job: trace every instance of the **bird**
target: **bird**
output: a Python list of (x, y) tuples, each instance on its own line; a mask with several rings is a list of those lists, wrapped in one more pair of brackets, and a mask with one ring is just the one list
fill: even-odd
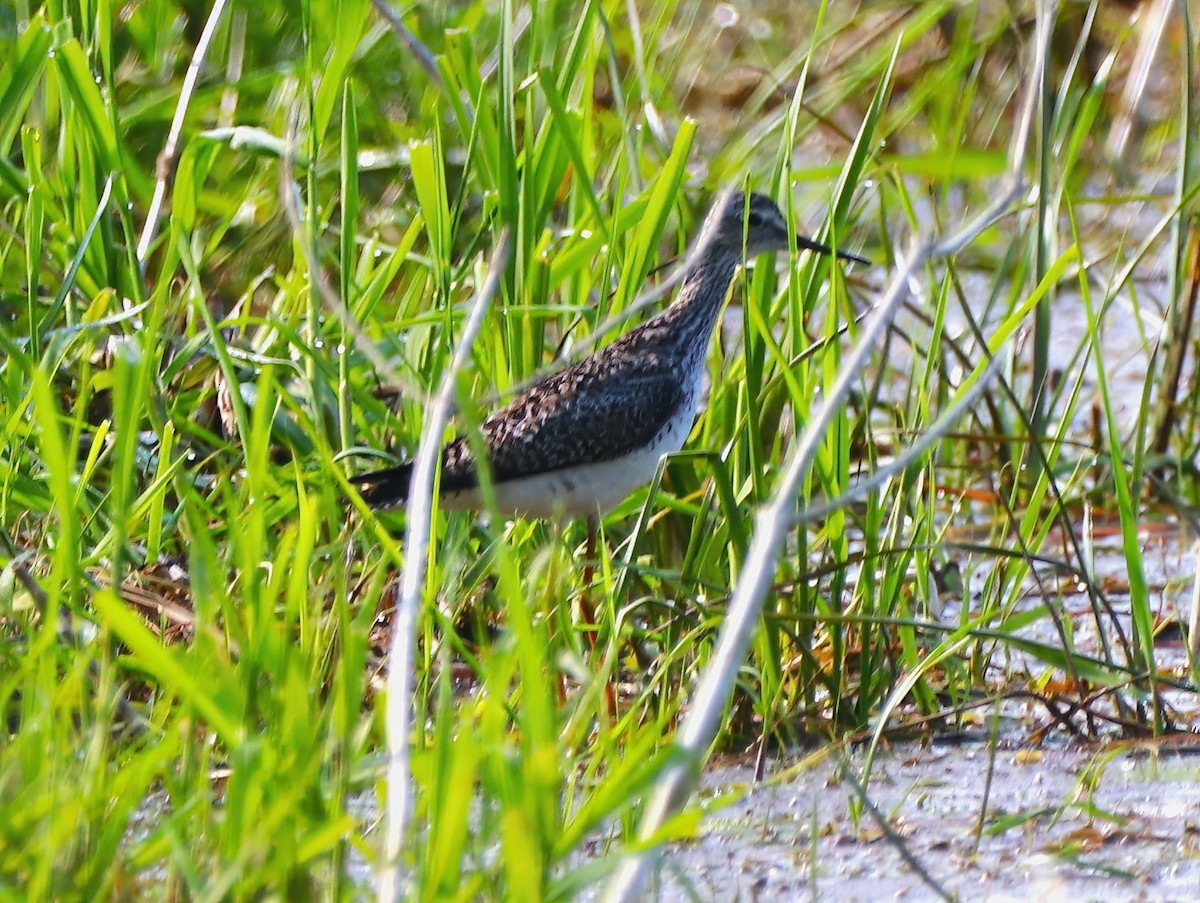
[[(681, 450), (691, 430), (702, 398), (708, 346), (731, 284), (741, 263), (764, 253), (788, 251), (788, 223), (778, 205), (764, 194), (725, 190), (706, 216), (676, 299), (654, 317), (586, 357), (534, 383), (484, 419), (480, 429), (497, 510), (533, 518), (586, 517), (589, 522), (589, 549), (594, 544), (595, 518), (620, 504), (628, 495), (652, 480), (663, 456)], [(485, 506), (473, 444), (468, 435), (459, 435), (442, 448), (439, 505), (446, 510), (479, 510)], [(351, 477), (368, 506), (381, 510), (401, 508), (408, 500), (413, 464), (405, 463)], [(834, 253), (829, 247), (797, 234), (796, 247), (822, 254)], [(838, 251), (840, 259), (868, 263), (864, 258)]]

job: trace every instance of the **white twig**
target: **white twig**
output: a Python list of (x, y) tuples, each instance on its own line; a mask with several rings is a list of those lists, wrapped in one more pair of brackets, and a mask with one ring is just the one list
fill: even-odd
[[(371, 0), (374, 6), (387, 22), (393, 31), (425, 72), (437, 89), (448, 96), (450, 89), (438, 67), (436, 59), (428, 47), (405, 26), (401, 18), (385, 0)], [(466, 123), (461, 123), (465, 132), (469, 132), (475, 115), (469, 98), (459, 98), (468, 120)]]
[(760, 616), (764, 597), (773, 579), (780, 550), (792, 524), (796, 496), (823, 437), (862, 370), (875, 343), (882, 337), (907, 293), (907, 284), (929, 257), (950, 254), (966, 245), (1001, 214), (1021, 190), (1024, 156), (1042, 82), (1045, 51), (1053, 18), (1053, 3), (1039, 3), (1033, 70), (1028, 81), (1010, 151), (1005, 190), (980, 216), (946, 240), (920, 242), (902, 262), (844, 362), (837, 378), (805, 429), (791, 455), (775, 495), (757, 515), (752, 541), (712, 658), (696, 690), (674, 744), (676, 753), (656, 784), (638, 832), (642, 848), (624, 861), (607, 889), (606, 901), (640, 901), (645, 884), (660, 858), (661, 842), (654, 840), (667, 820), (687, 801), (696, 783), (703, 760), (716, 735), (728, 700)]
[[(1188, 619), (1187, 639), (1190, 662), (1194, 674), (1200, 660), (1200, 572), (1193, 579), (1191, 606)], [(1195, 542), (1192, 547), (1192, 553), (1196, 560), (1200, 562), (1200, 542)]]
[[(724, 709), (757, 623), (767, 588), (771, 585), (780, 548), (790, 526), (797, 491), (827, 429), (862, 370), (876, 341), (883, 335), (907, 294), (907, 282), (927, 257), (931, 246), (927, 241), (914, 249), (904, 261), (844, 362), (837, 379), (800, 438), (774, 497), (756, 516), (753, 538), (712, 658), (693, 697), (675, 743), (677, 754), (660, 778), (643, 817), (639, 838), (647, 844), (672, 814), (684, 804), (692, 792), (701, 763), (718, 730)], [(643, 886), (659, 856), (657, 846), (649, 846), (626, 861), (615, 877), (605, 898), (610, 901), (633, 901), (641, 899)]]
[[(297, 240), (302, 247), (313, 285), (326, 309), (334, 315), (355, 340), (355, 349), (366, 357), (384, 381), (400, 387), (409, 398), (420, 399), (427, 404), (424, 390), (412, 380), (408, 379), (379, 348), (374, 339), (368, 335), (330, 282), (321, 266), (311, 240), (302, 228), (300, 189), (292, 177), (292, 156), (290, 152), (283, 158), (283, 176), (281, 182), (281, 196), (284, 208)], [(343, 223), (343, 228), (351, 228), (351, 224)], [(289, 136), (288, 147), (293, 147)], [(344, 349), (339, 354), (350, 353)]]
[(505, 228), (494, 253), (487, 278), (476, 297), (453, 356), (427, 414), (414, 465), (408, 505), (400, 599), (393, 616), (385, 697), (385, 723), (388, 754), (384, 786), (386, 797), (380, 807), (384, 812), (384, 858), (377, 889), (379, 903), (392, 903), (402, 897), (402, 855), (412, 796), (408, 737), (412, 729), (415, 648), (431, 527), (434, 477), (457, 375), (469, 358), (471, 347), (507, 265), (510, 249), (509, 231)]
[(1045, 0), (1037, 6), (1037, 28), (1033, 50), (1034, 62), (1033, 73), (1026, 86), (1026, 92), (1022, 99), (1009, 149), (1008, 166), (1000, 191), (991, 204), (970, 223), (960, 228), (958, 232), (938, 243), (931, 256), (950, 256), (975, 240), (981, 232), (997, 219), (1020, 194), (1024, 187), (1024, 165), (1045, 71), (1044, 62), (1048, 57), (1054, 10), (1054, 0)]
[(1169, 29), (1168, 20), (1172, 12), (1183, 10), (1183, 6), (1170, 0), (1158, 0), (1153, 4), (1142, 4), (1137, 13), (1138, 20), (1135, 27), (1138, 32), (1137, 48), (1128, 76), (1124, 81), (1120, 103), (1106, 145), (1106, 152), (1112, 157), (1119, 160), (1125, 156), (1129, 141), (1133, 135), (1138, 116), (1138, 107), (1145, 99), (1147, 85), (1155, 70), (1154, 62), (1159, 50), (1162, 38)]
[[(506, 267), (512, 245), (507, 227), (502, 233), (485, 280), (472, 305), (450, 365), (430, 402), (417, 454), (407, 517), (406, 554), (401, 583), (401, 598), (394, 615), (384, 694), (386, 742), (388, 752), (384, 786), (387, 799), (379, 804), (384, 814), (384, 858), (378, 878), (377, 900), (390, 903), (402, 897), (402, 853), (412, 794), (408, 741), (413, 721), (411, 710), (416, 637), (422, 588), (427, 568), (427, 551), (431, 526), (433, 478), (441, 436), (449, 416), (456, 376), (468, 360), (471, 348)], [(312, 282), (325, 307), (336, 315), (358, 340), (359, 345), (380, 371), (399, 381), (400, 376), (375, 348), (325, 277), (311, 241), (303, 227), (299, 189), (292, 178), (295, 137), (294, 121), (289, 127), (281, 175), (281, 197), (285, 213), (305, 257)]]
[(850, 489), (833, 499), (814, 505), (809, 505), (794, 515), (793, 524), (809, 522), (819, 519), (870, 493), (883, 485), (894, 476), (904, 471), (943, 437), (974, 404), (999, 369), (1003, 359), (993, 351), (986, 367), (975, 383), (966, 390), (961, 397), (949, 406), (932, 425), (922, 431), (920, 438), (903, 453), (868, 477), (858, 482)]
[(200, 70), (227, 4), (227, 0), (215, 0), (186, 72), (176, 109), (163, 150), (158, 159), (156, 169), (157, 181), (137, 249), (137, 258), (140, 266), (144, 268), (149, 249), (155, 237), (162, 214), (167, 188), (173, 177), (179, 142), (187, 110), (198, 80)]

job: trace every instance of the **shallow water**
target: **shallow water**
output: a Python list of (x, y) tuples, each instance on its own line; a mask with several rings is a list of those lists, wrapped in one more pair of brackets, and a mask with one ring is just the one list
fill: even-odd
[[(871, 771), (866, 795), (935, 882), (962, 899), (1010, 900), (1091, 899), (1184, 900), (1200, 898), (1200, 733), (1200, 707), (1194, 692), (1164, 691), (1172, 727), (1188, 732), (1158, 743), (1069, 741), (1041, 700), (1016, 698), (1000, 702), (994, 745), (992, 715), (984, 710), (965, 714), (965, 743), (946, 736), (931, 744), (906, 744), (880, 750)], [(661, 899), (682, 899), (692, 890), (702, 899), (772, 899), (868, 900), (880, 896), (909, 900), (937, 899), (937, 894), (905, 861), (861, 805), (853, 783), (840, 778), (843, 766), (834, 754), (814, 755), (809, 762), (785, 759), (772, 763), (764, 783), (753, 786), (751, 763), (717, 763), (703, 778), (709, 793), (735, 799), (704, 822), (698, 839), (670, 850)], [(1156, 624), (1166, 624), (1154, 643), (1159, 674), (1189, 679), (1185, 632), (1196, 578), (1197, 552), (1187, 528), (1169, 521), (1145, 524), (1138, 536)], [(1080, 654), (1103, 658), (1100, 635), (1088, 596), (1076, 578), (1043, 566), (1040, 584), (1031, 576), (1019, 607), (1056, 605)], [(1086, 539), (1091, 569), (1126, 636), (1132, 636), (1126, 562), (1117, 524), (1100, 521)], [(1000, 689), (1017, 689), (1051, 671), (1047, 665), (1013, 647), (996, 648), (990, 669)], [(948, 599), (938, 618), (949, 625), (976, 613), (988, 567), (978, 567), (968, 578), (963, 597)], [(1062, 643), (1052, 621), (1044, 617), (1020, 634), (1059, 649)], [(861, 781), (867, 753), (856, 749), (845, 764)], [(1109, 642), (1116, 645), (1112, 624), (1100, 621)], [(1070, 720), (1080, 731), (1088, 727), (1078, 713)], [(1040, 746), (1029, 740), (1047, 731)], [(1117, 731), (1099, 721), (1101, 733)], [(1102, 702), (1096, 711), (1112, 713)]]
[[(868, 795), (932, 879), (963, 900), (1129, 899), (1186, 901), (1200, 894), (1200, 747), (1154, 749), (1127, 745), (1064, 746), (1036, 750), (1004, 743), (993, 751), (985, 741), (952, 745), (900, 746), (875, 757)], [(906, 863), (869, 814), (854, 815), (859, 797), (852, 783), (838, 777), (842, 766), (831, 756), (807, 763), (784, 759), (772, 763), (768, 774), (785, 774), (787, 779), (754, 785), (751, 763), (721, 763), (708, 770), (703, 783), (710, 793), (737, 798), (708, 815), (695, 842), (675, 844), (668, 853), (659, 891), (663, 900), (685, 899), (690, 890), (704, 900), (815, 899), (826, 900), (937, 899), (937, 895)], [(847, 765), (861, 776), (865, 752), (850, 754)]]

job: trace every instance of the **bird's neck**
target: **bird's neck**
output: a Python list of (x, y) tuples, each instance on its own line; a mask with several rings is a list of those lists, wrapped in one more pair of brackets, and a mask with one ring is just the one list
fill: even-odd
[(690, 267), (675, 301), (654, 319), (660, 327), (668, 327), (676, 336), (680, 344), (690, 348), (699, 347), (702, 353), (706, 348), (741, 260), (741, 254), (726, 250), (714, 250)]

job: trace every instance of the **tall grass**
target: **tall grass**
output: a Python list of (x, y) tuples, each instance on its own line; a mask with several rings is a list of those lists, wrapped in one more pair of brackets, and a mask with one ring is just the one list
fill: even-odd
[[(686, 248), (716, 191), (744, 183), (784, 200), (801, 230), (876, 260), (869, 270), (796, 254), (758, 262), (734, 286), (725, 328), (710, 357), (711, 391), (686, 449), (602, 522), (595, 583), (582, 586), (583, 526), (434, 513), (416, 627), (409, 825), (399, 866), (412, 896), (564, 898), (605, 882), (627, 853), (698, 831), (700, 803), (638, 834), (653, 782), (678, 760), (671, 743), (739, 583), (755, 565), (756, 512), (774, 496), (806, 423), (834, 386), (863, 323), (912, 238), (974, 220), (997, 194), (1031, 52), (1028, 13), (930, 1), (906, 6), (752, 9), (711, 4), (426, 4), (402, 12), (403, 38), (365, 0), (204, 8), (184, 3), (21, 3), (0, 12), (0, 685), (0, 891), (37, 900), (129, 896), (352, 898), (365, 894), (384, 853), (374, 800), (385, 787), (384, 663), (405, 549), (403, 515), (370, 513), (344, 478), (389, 453), (412, 455), (504, 228), (512, 241), (495, 300), (452, 387), (461, 430), (539, 372), (585, 353), (644, 316), (636, 303)], [(960, 716), (973, 697), (1054, 687), (1077, 707), (1073, 731), (1168, 731), (1179, 718), (1162, 691), (1193, 685), (1159, 666), (1157, 596), (1143, 567), (1140, 534), (1149, 502), (1181, 512), (1195, 500), (1190, 369), (1191, 219), (1197, 188), (1192, 84), (1126, 74), (1152, 35), (1117, 5), (1066, 6), (1053, 24), (1023, 193), (1008, 212), (922, 268), (910, 304), (816, 439), (790, 506), (837, 499), (921, 437), (982, 372), (998, 373), (970, 414), (863, 498), (787, 528), (763, 581), (763, 611), (707, 748), (774, 750)], [(1105, 330), (1129, 306), (1149, 344), (1163, 319), (1173, 326), (1136, 399), (1117, 399)], [(1091, 564), (1096, 517), (1116, 524), (1129, 590), (1114, 594)], [(1192, 71), (1190, 19), (1172, 12), (1156, 71)], [(952, 618), (935, 575), (958, 569), (966, 589)], [(1080, 304), (1085, 325), (1071, 349), (1062, 347), (1064, 304)], [(1064, 606), (1064, 571), (1082, 588), (1093, 625)], [(583, 592), (596, 604), (598, 624), (579, 623)], [(1106, 140), (1140, 122), (1111, 158)]]

